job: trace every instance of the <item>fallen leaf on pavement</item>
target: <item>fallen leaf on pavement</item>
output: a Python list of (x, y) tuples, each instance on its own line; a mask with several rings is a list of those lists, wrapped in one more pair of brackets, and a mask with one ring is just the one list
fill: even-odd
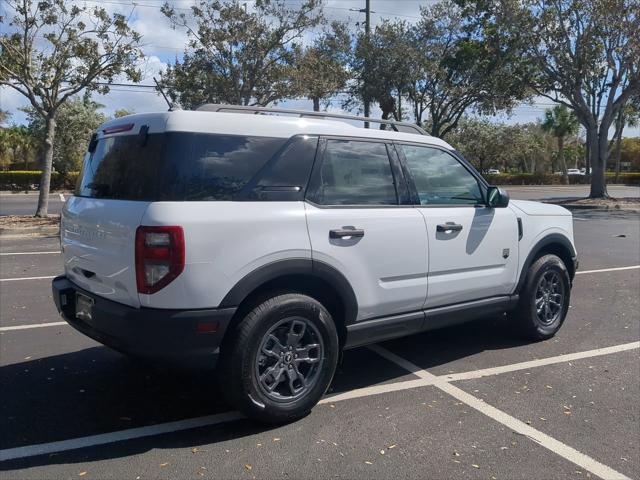
[(85, 476), (87, 473), (87, 471), (83, 471), (79, 473), (78, 476)]
[(244, 466), (246, 470), (250, 471), (252, 470), (252, 466), (249, 464), (245, 464)]

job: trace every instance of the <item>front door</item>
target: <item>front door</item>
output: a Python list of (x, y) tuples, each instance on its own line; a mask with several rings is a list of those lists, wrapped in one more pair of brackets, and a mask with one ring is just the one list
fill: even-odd
[(382, 142), (348, 139), (324, 139), (321, 143), (319, 164), (315, 166), (307, 197), (306, 213), (313, 260), (327, 263), (342, 273), (352, 286), (358, 302), (358, 320), (420, 310), (426, 298), (428, 257), (427, 242), (424, 220), (420, 212), (410, 205), (400, 205), (399, 194), (406, 186), (398, 165), (391, 163), (386, 144)]
[(516, 214), (509, 208), (489, 208), (485, 206), (482, 189), (477, 178), (452, 154), (445, 150), (435, 147), (403, 144), (396, 145), (415, 186), (415, 192), (420, 205), (418, 209), (425, 219), (429, 243), (428, 295), (425, 304), (426, 308), (454, 304), (474, 300), (509, 294), (515, 282), (518, 264), (518, 231)]

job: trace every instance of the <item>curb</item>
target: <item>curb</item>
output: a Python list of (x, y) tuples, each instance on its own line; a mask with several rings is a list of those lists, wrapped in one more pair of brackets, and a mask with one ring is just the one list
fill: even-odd
[(36, 227), (0, 228), (0, 237), (8, 237), (31, 236), (58, 236), (60, 231), (60, 226), (59, 225), (55, 226), (42, 226)]

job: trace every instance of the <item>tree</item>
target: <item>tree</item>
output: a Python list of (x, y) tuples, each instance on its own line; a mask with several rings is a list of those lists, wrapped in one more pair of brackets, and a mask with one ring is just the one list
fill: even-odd
[[(104, 106), (91, 100), (88, 94), (81, 98), (72, 98), (60, 107), (56, 116), (56, 125), (55, 136), (57, 140), (54, 146), (53, 165), (56, 171), (64, 175), (79, 170), (90, 138), (100, 124), (106, 120), (106, 116), (97, 111)], [(46, 125), (42, 118), (32, 109), (26, 109), (29, 119), (29, 128), (35, 137), (41, 139), (46, 135)]]
[[(14, 13), (7, 32), (0, 35), (0, 84), (14, 89), (26, 97), (34, 111), (43, 119), (45, 127), (44, 144), (44, 159), (36, 217), (46, 216), (53, 160), (57, 113), (62, 105), (81, 91), (107, 93), (110, 84), (116, 76), (123, 74), (131, 81), (140, 81), (140, 74), (137, 64), (142, 55), (138, 47), (140, 36), (130, 28), (125, 17), (117, 13), (110, 17), (104, 8), (98, 7), (93, 8), (83, 7), (60, 0), (39, 1), (29, 0), (6, 0), (5, 3)], [(0, 25), (6, 20), (0, 16)]]
[(194, 108), (203, 103), (226, 103), (238, 105), (259, 105), (264, 106), (291, 96), (293, 92), (293, 64), (298, 41), (307, 30), (319, 24), (323, 18), (319, 8), (320, 0), (305, 0), (294, 8), (288, 8), (285, 0), (256, 0), (249, 10), (237, 0), (200, 0), (199, 4), (191, 7), (191, 13), (197, 24), (195, 28), (190, 27), (187, 15), (178, 12), (168, 3), (163, 4), (162, 11), (174, 28), (185, 28), (191, 37), (182, 60), (178, 60), (161, 75), (161, 85), (165, 87), (171, 99), (180, 103), (184, 108)]
[(640, 123), (640, 96), (637, 96), (630, 101), (624, 108), (619, 111), (615, 121), (615, 132), (613, 138), (611, 149), (614, 155), (615, 161), (615, 177), (617, 181), (620, 172), (622, 135), (625, 127), (637, 127)]
[(465, 29), (465, 21), (461, 10), (452, 1), (444, 1), (429, 8), (421, 7), (421, 19), (412, 30), (412, 43), (415, 47), (413, 71), (419, 74), (414, 75), (408, 93), (413, 105), (416, 122), (422, 125), (424, 113), (428, 113), (427, 127), (432, 135), (442, 138), (455, 127), (464, 114), (471, 109), (483, 114), (494, 114), (500, 110), (508, 110), (529, 94), (525, 86), (520, 80), (524, 66), (513, 58), (512, 52), (499, 49), (490, 39), (469, 35)]
[(0, 126), (4, 125), (10, 117), (11, 115), (11, 113), (5, 110), (0, 109)]
[(114, 113), (114, 118), (119, 118), (125, 116), (134, 114), (135, 112), (134, 110), (130, 110), (125, 108), (119, 108), (121, 109), (116, 109)]
[(578, 130), (578, 121), (574, 114), (564, 105), (559, 105), (545, 111), (545, 117), (541, 124), (542, 129), (554, 136), (557, 140), (558, 151), (557, 156), (560, 161), (560, 165), (562, 170), (563, 180), (565, 184), (569, 183), (568, 179), (566, 159), (565, 157), (564, 146), (565, 137), (576, 134)]
[(330, 30), (324, 33), (309, 47), (299, 52), (294, 63), (294, 87), (297, 93), (313, 101), (313, 111), (319, 111), (321, 100), (330, 97), (344, 88), (350, 76), (347, 67), (351, 50), (351, 39), (345, 23), (333, 22)]
[(365, 98), (372, 99), (377, 102), (381, 110), (383, 119), (393, 118), (397, 120), (402, 120), (402, 111), (401, 98), (406, 94), (414, 72), (413, 63), (413, 54), (414, 48), (409, 33), (409, 28), (406, 22), (398, 21), (391, 22), (385, 20), (375, 28), (369, 38), (362, 32), (358, 35), (351, 67), (355, 77), (350, 89), (351, 98), (344, 102), (344, 108), (353, 108), (355, 101), (361, 101)]
[(13, 125), (11, 127), (0, 129), (0, 157), (2, 157), (2, 163), (4, 167), (10, 167), (16, 169), (28, 170), (29, 164), (34, 160), (36, 140), (28, 128), (24, 126)]
[(572, 111), (586, 130), (587, 148), (592, 169), (590, 198), (606, 197), (605, 171), (609, 155), (609, 130), (614, 120), (630, 98), (640, 94), (640, 0), (534, 0), (494, 2), (490, 0), (457, 0), (464, 5), (467, 21), (475, 28), (473, 34), (492, 38), (501, 49), (512, 51), (515, 57), (534, 68), (530, 74), (520, 78), (533, 88), (536, 93), (564, 105)]

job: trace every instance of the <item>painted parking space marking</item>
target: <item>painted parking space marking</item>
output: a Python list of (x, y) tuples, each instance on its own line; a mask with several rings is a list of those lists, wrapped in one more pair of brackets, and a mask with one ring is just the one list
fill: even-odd
[(176, 432), (216, 425), (244, 418), (239, 412), (226, 412), (224, 413), (165, 423), (101, 434), (54, 442), (0, 450), (0, 461), (4, 461), (55, 453), (88, 447), (104, 445), (123, 441)]
[(541, 446), (605, 480), (631, 480), (621, 473), (603, 464), (573, 448), (494, 407), (454, 385), (442, 377), (438, 377), (385, 349), (377, 345), (368, 347), (386, 359), (398, 365), (423, 379), (432, 381), (433, 386), (447, 393), (458, 400), (519, 434), (524, 435)]
[(56, 277), (54, 276), (38, 276), (36, 277), (28, 277), (12, 278), (0, 279), (0, 282), (25, 281), (32, 280), (37, 280), (52, 279)]
[(59, 251), (43, 251), (21, 252), (14, 252), (0, 253), (0, 256), (11, 256), (32, 255), (47, 255), (54, 254), (58, 254), (62, 253), (58, 250)]
[[(0, 450), (0, 461), (4, 461), (62, 452), (140, 438), (217, 425), (244, 418), (239, 412), (232, 411), (214, 415), (183, 420), (66, 440)], [(462, 396), (469, 394), (450, 384), (449, 375), (436, 376), (379, 346), (373, 345), (368, 348), (419, 377), (418, 379), (360, 388), (347, 392), (325, 396), (318, 405), (327, 404), (427, 386), (435, 386), (455, 396), (451, 391)], [(614, 478), (627, 479), (623, 476), (607, 476), (611, 473), (618, 473), (523, 423), (475, 398), (480, 404), (469, 405), (491, 417), (496, 416), (510, 424), (500, 421), (510, 428), (531, 438), (547, 448), (555, 448), (572, 458), (576, 459), (575, 463), (595, 474), (607, 479)], [(570, 354), (582, 358), (611, 354), (640, 347), (640, 341), (635, 343)], [(530, 368), (565, 361), (567, 354), (540, 360)], [(507, 367), (496, 367), (501, 370)], [(475, 407), (482, 407), (484, 411)], [(477, 371), (484, 372), (489, 369)], [(604, 476), (599, 473), (608, 474)]]
[(576, 272), (576, 275), (586, 274), (601, 273), (607, 272), (620, 271), (640, 269), (640, 265), (634, 265), (632, 266), (618, 267), (601, 269), (582, 271), (580, 271)]
[(464, 380), (475, 379), (499, 374), (562, 363), (588, 358), (632, 350), (640, 348), (640, 341), (625, 344), (574, 353), (539, 359), (502, 366), (460, 373), (441, 376), (449, 382)]
[(51, 322), (36, 324), (21, 325), (13, 326), (0, 327), (0, 332), (20, 330), (49, 327), (58, 326), (68, 325), (68, 323), (63, 321), (58, 322)]

